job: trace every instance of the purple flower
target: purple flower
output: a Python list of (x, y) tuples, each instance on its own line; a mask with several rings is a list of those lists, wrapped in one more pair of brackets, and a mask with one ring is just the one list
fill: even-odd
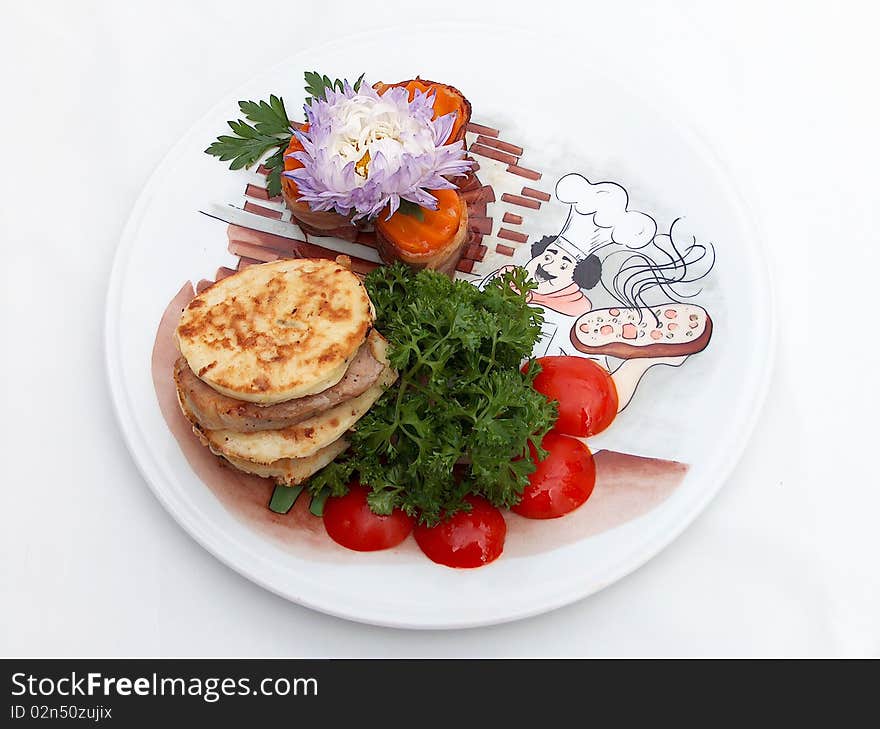
[(386, 205), (390, 206), (389, 217), (399, 208), (401, 198), (431, 209), (437, 209), (437, 201), (429, 190), (456, 188), (444, 177), (466, 174), (473, 163), (464, 159), (465, 151), (463, 141), (445, 145), (455, 120), (455, 112), (433, 119), (433, 95), (418, 91), (410, 102), (408, 89), (400, 87), (391, 88), (381, 96), (364, 81), (357, 93), (346, 81), (343, 91), (327, 90), (326, 100), (313, 100), (312, 105), (304, 107), (309, 129), (305, 132), (294, 132), (305, 150), (290, 155), (303, 163), (304, 167), (282, 173), (296, 182), (300, 200), (306, 201), (314, 212), (334, 210), (344, 215), (352, 214), (353, 221), (375, 217)]

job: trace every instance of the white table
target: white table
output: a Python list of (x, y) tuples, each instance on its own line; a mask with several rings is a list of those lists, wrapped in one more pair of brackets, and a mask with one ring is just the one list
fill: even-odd
[(412, 2), (334, 3), (305, 18), (296, 3), (262, 0), (260, 18), (243, 14), (250, 4), (223, 0), (208, 3), (4, 2), (0, 44), (3, 89), (0, 239), (3, 248), (2, 433), (3, 460), (0, 655), (510, 656), (515, 655), (880, 655), (880, 507), (876, 338), (880, 216), (878, 132), (876, 13), (869, 3), (721, 4), (689, 3), (586, 3), (580, 17), (560, 3), (559, 14), (504, 2), (461, 6), (461, 21), (503, 19), (532, 27), (564, 23), (583, 26), (583, 61), (622, 69), (663, 91), (726, 163), (763, 227), (776, 285), (780, 339), (771, 393), (750, 448), (718, 498), (676, 542), (637, 573), (585, 601), (534, 619), (498, 627), (449, 633), (395, 631), (340, 621), (288, 603), (241, 578), (201, 549), (167, 515), (142, 481), (118, 434), (104, 380), (103, 341), (104, 298), (111, 259), (124, 222), (150, 172), (180, 135), (227, 91), (303, 44), (327, 39), (331, 33), (449, 18), (448, 4), (414, 11)]

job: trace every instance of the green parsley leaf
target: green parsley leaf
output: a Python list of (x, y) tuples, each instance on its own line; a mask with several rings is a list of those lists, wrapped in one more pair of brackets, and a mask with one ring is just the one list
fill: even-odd
[(401, 198), (398, 210), (403, 214), (413, 217), (421, 222), (425, 220), (424, 209), (419, 205), (411, 201)]
[(281, 194), (281, 174), (284, 170), (284, 156), (287, 145), (283, 145), (275, 153), (265, 159), (264, 164), (269, 170), (267, 177), (267, 191), (270, 197), (273, 197)]
[[(326, 100), (326, 93), (327, 89), (339, 91), (343, 91), (345, 81), (338, 79), (333, 80), (328, 76), (315, 71), (306, 71), (304, 74), (306, 84), (305, 89), (307, 95), (305, 103), (311, 105), (313, 99)], [(357, 92), (360, 88), (363, 82), (365, 74), (363, 72), (358, 78), (353, 85), (353, 89)]]
[(331, 463), (311, 477), (309, 484), (310, 489), (314, 494), (325, 490), (334, 496), (343, 496), (348, 490), (347, 485), (352, 476), (353, 468), (351, 464), (342, 460), (338, 460)]
[(230, 169), (249, 168), (258, 162), (271, 150), (276, 151), (264, 161), (269, 170), (267, 181), (267, 188), (270, 195), (281, 194), (280, 176), (284, 166), (283, 156), (292, 136), (292, 130), (283, 101), (279, 96), (271, 95), (268, 102), (239, 101), (239, 108), (246, 118), (227, 122), (234, 135), (221, 135), (204, 152), (217, 157), (222, 161), (230, 161)]

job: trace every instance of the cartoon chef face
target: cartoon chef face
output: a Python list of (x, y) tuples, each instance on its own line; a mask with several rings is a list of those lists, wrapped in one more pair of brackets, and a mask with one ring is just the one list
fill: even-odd
[(537, 285), (537, 294), (548, 294), (562, 290), (573, 285), (583, 289), (592, 289), (601, 279), (601, 260), (595, 255), (586, 255), (567, 240), (560, 237), (546, 236), (533, 244), (531, 249), (532, 259), (524, 266), (530, 277)]

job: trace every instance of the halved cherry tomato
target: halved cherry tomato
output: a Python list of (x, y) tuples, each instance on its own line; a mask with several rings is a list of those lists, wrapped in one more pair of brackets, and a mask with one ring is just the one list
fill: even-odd
[(533, 387), (551, 400), (557, 400), (559, 404), (558, 417), (554, 430), (560, 433), (581, 437), (596, 435), (606, 429), (616, 417), (618, 406), (618, 397), (616, 387), (609, 373), (594, 361), (582, 357), (570, 356), (547, 356), (536, 359), (542, 369), (534, 381)]
[(335, 541), (344, 547), (357, 551), (374, 551), (391, 548), (401, 543), (412, 531), (414, 520), (400, 509), (394, 509), (390, 515), (378, 515), (372, 512), (366, 500), (369, 490), (355, 481), (350, 486), (348, 494), (341, 497), (329, 497), (324, 505), (323, 516), (324, 525), (328, 535)]
[(530, 483), (524, 491), (520, 503), (511, 508), (514, 512), (528, 518), (541, 519), (556, 518), (568, 513), (582, 505), (593, 492), (596, 473), (594, 459), (588, 447), (579, 440), (551, 432), (544, 437), (542, 445), (550, 454), (542, 461), (538, 461), (536, 451), (530, 442), (529, 447), (537, 469), (529, 478)]
[(433, 561), (450, 567), (463, 568), (473, 568), (482, 566), (496, 559), (502, 553), (507, 529), (506, 523), (500, 511), (484, 498), (472, 495), (465, 498), (473, 506), (470, 512), (459, 512), (447, 520), (432, 527), (417, 525), (414, 531), (415, 540), (424, 553)]

